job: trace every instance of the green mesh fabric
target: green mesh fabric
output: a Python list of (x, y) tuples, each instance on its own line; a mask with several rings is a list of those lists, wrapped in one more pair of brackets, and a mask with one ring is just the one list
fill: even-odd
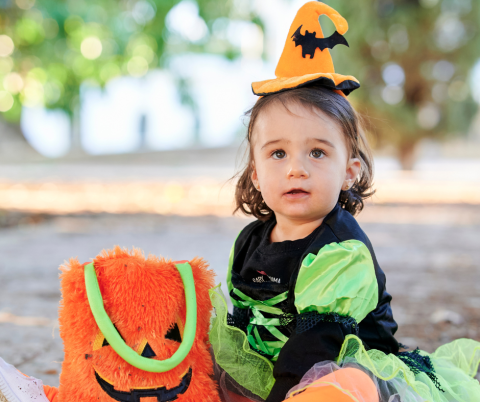
[(209, 336), (216, 362), (225, 371), (237, 382), (248, 390), (264, 399), (268, 396), (274, 384), (275, 380), (273, 377), (273, 365), (268, 359), (251, 350), (246, 334), (241, 330), (227, 324), (227, 304), (223, 293), (219, 285), (210, 290), (210, 297), (215, 310), (216, 315), (213, 320)]
[(459, 339), (441, 346), (436, 350), (432, 356), (439, 359), (443, 359), (451, 361), (454, 365), (458, 367), (464, 372), (471, 377), (473, 377), (478, 373), (480, 362), (480, 343), (470, 339)]
[(428, 356), (434, 367), (437, 384), (424, 372), (415, 374), (403, 361), (393, 354), (387, 355), (377, 350), (366, 351), (360, 339), (353, 335), (347, 335), (338, 358), (339, 362), (357, 363), (368, 370), (376, 377), (384, 381), (388, 381), (396, 378), (405, 382), (415, 391), (411, 399), (407, 398), (404, 402), (417, 401), (419, 396), (421, 400), (437, 402), (450, 402), (457, 401), (461, 402), (480, 401), (480, 386), (478, 381), (473, 378), (478, 369), (480, 361), (480, 342), (467, 339), (460, 339), (442, 346), (431, 354), (420, 350), (419, 353), (424, 356)]

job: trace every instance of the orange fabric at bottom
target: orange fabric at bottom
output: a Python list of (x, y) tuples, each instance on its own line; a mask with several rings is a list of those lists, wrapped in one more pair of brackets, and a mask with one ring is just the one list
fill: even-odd
[[(320, 401), (351, 402), (356, 399), (360, 401), (371, 402), (379, 402), (377, 389), (375, 385), (368, 375), (360, 370), (353, 368), (344, 368), (329, 374), (312, 383), (302, 392), (293, 397), (285, 400), (289, 402), (316, 402)], [(337, 385), (326, 384), (324, 383), (331, 383)]]
[(57, 402), (58, 390), (58, 388), (49, 386), (47, 385), (45, 385), (43, 386), (45, 394), (50, 402)]

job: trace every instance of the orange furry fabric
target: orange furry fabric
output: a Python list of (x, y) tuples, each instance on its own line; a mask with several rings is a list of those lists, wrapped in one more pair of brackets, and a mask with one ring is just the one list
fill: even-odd
[(49, 386), (48, 385), (44, 385), (43, 388), (46, 396), (50, 402), (58, 402), (58, 388)]
[[(216, 385), (210, 377), (213, 373), (212, 363), (208, 348), (208, 333), (212, 307), (209, 298), (208, 291), (213, 285), (214, 274), (202, 259), (196, 258), (190, 262), (194, 276), (198, 310), (196, 338), (191, 351), (180, 365), (166, 373), (154, 373), (143, 371), (127, 363), (109, 346), (101, 346), (102, 336), (90, 309), (86, 292), (83, 266), (75, 258), (62, 268), (61, 281), (62, 299), (60, 309), (60, 334), (64, 343), (65, 356), (60, 377), (58, 402), (110, 402), (115, 401), (101, 387), (96, 379), (95, 372), (106, 381), (114, 385), (115, 390), (129, 392), (133, 389), (147, 389), (165, 387), (170, 389), (179, 385), (182, 377), (192, 368), (191, 382), (185, 393), (178, 395), (178, 402), (201, 401), (219, 401)], [(117, 247), (113, 250), (105, 251), (94, 260), (96, 272), (106, 311), (128, 346), (141, 353), (147, 341), (156, 355), (155, 359), (163, 360), (172, 356), (179, 346), (178, 342), (164, 338), (168, 330), (177, 322), (182, 334), (186, 316), (184, 290), (179, 273), (172, 262), (152, 256), (145, 258), (139, 249), (131, 251)], [(142, 400), (158, 400), (149, 397)]]

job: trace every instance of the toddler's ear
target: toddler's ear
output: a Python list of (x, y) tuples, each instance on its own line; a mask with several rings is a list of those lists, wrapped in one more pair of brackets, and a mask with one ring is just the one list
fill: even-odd
[(348, 162), (347, 163), (345, 180), (347, 181), (351, 181), (353, 183), (357, 178), (360, 173), (361, 167), (361, 163), (359, 159), (357, 158), (350, 158)]
[(254, 185), (257, 189), (259, 188), (258, 177), (254, 162), (252, 160), (251, 165), (251, 179)]

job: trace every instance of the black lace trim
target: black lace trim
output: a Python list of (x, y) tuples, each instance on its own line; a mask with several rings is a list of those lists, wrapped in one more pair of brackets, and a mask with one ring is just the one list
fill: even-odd
[(435, 374), (434, 368), (430, 358), (427, 356), (421, 356), (418, 348), (409, 352), (401, 352), (397, 354), (397, 357), (405, 363), (415, 375), (421, 373), (425, 373), (430, 379), (438, 390), (445, 392), (440, 386), (438, 379)]
[(279, 319), (281, 327), (285, 330), (288, 331), (289, 335), (295, 331), (296, 329), (296, 321), (295, 319), (296, 315), (287, 313), (284, 313)]
[(354, 318), (346, 316), (342, 316), (337, 313), (327, 313), (321, 314), (317, 312), (306, 312), (308, 313), (296, 314), (284, 314), (280, 319), (280, 324), (291, 332), (295, 331), (298, 334), (308, 331), (320, 322), (333, 322), (338, 323), (352, 330), (355, 335), (358, 335), (359, 331), (359, 326)]

